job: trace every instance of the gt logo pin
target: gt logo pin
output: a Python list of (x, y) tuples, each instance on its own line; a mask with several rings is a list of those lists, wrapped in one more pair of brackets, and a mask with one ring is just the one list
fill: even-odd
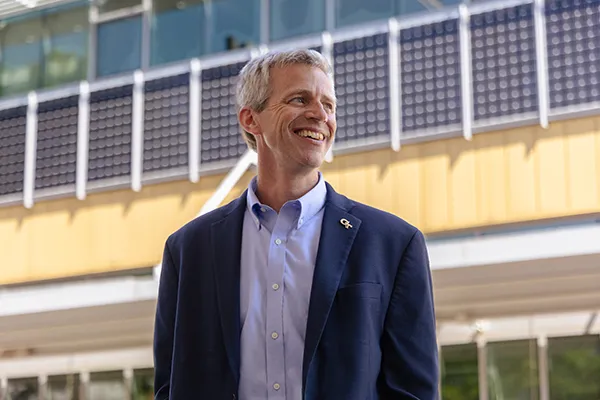
[(346, 229), (348, 229), (352, 228), (352, 226), (348, 220), (346, 219), (341, 219), (340, 222)]

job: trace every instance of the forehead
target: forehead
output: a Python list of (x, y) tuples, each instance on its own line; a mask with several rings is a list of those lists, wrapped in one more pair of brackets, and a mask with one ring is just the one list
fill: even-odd
[(334, 97), (334, 89), (332, 79), (322, 70), (319, 67), (305, 64), (293, 64), (284, 66), (272, 68), (270, 72), (270, 83), (273, 94), (283, 94), (301, 90), (324, 94)]

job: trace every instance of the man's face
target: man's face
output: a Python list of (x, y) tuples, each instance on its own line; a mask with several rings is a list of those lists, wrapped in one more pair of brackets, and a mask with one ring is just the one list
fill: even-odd
[(255, 113), (256, 131), (258, 151), (274, 161), (274, 167), (282, 167), (293, 171), (319, 168), (323, 162), (325, 155), (332, 144), (336, 129), (335, 110), (335, 95), (331, 80), (321, 69), (308, 65), (296, 64), (279, 68), (273, 68), (270, 72), (271, 93), (265, 109), (259, 113)]

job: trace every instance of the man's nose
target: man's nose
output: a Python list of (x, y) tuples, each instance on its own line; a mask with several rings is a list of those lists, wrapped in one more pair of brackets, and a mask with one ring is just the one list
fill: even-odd
[(314, 119), (320, 121), (327, 122), (329, 117), (329, 115), (322, 104), (319, 102), (312, 102), (307, 109), (306, 116), (311, 119)]

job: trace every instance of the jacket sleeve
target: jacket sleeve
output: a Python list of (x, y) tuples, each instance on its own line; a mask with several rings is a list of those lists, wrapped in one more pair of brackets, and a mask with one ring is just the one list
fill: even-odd
[(174, 341), (175, 319), (178, 294), (178, 274), (172, 259), (169, 247), (169, 242), (166, 242), (164, 250), (159, 285), (158, 298), (155, 319), (153, 351), (154, 351), (154, 386), (155, 400), (164, 400), (169, 399), (172, 359)]
[(439, 377), (438, 354), (436, 335), (436, 325), (429, 260), (424, 238), (421, 232), (417, 230), (412, 237), (402, 257), (397, 273), (385, 321), (381, 344), (382, 350), (382, 365), (379, 385), (382, 399), (388, 400), (405, 399), (434, 400), (438, 398), (438, 381)]

